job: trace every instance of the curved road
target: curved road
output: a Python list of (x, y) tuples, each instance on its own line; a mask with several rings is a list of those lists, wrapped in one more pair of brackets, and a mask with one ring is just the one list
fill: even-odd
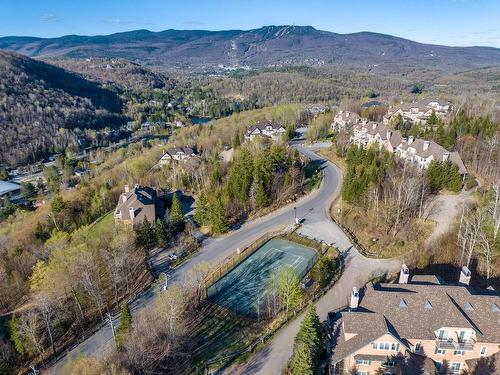
[[(209, 238), (204, 241), (202, 247), (198, 253), (183, 264), (169, 273), (169, 284), (183, 281), (187, 273), (196, 263), (205, 262), (215, 263), (219, 262), (235, 251), (238, 247), (242, 248), (250, 244), (267, 232), (283, 228), (292, 224), (294, 220), (293, 206), (297, 208), (297, 217), (304, 219), (304, 228), (319, 228), (317, 224), (326, 223), (331, 223), (328, 212), (328, 208), (339, 188), (341, 179), (341, 172), (332, 164), (327, 162), (310, 150), (299, 145), (295, 146), (303, 154), (311, 159), (323, 162), (323, 177), (320, 188), (292, 204), (279, 209), (265, 216), (244, 224), (239, 229), (219, 238)], [(100, 329), (61, 358), (51, 367), (43, 371), (47, 374), (61, 374), (63, 366), (67, 363), (69, 358), (73, 358), (79, 353), (89, 355), (104, 356), (113, 343), (111, 328), (107, 325)], [(154, 291), (150, 288), (141, 293), (131, 305), (132, 313), (135, 313), (151, 302), (154, 297)], [(343, 251), (350, 247), (349, 242), (335, 243)], [(118, 325), (119, 319), (114, 319), (114, 326)], [(338, 232), (342, 233), (336, 226), (335, 228)], [(340, 238), (335, 234), (333, 238)]]

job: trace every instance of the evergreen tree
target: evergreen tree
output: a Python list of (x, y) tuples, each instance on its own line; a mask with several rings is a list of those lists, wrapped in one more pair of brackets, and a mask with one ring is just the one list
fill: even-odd
[(58, 214), (62, 212), (65, 208), (66, 206), (66, 202), (65, 202), (60, 194), (57, 194), (54, 198), (51, 203), (51, 210), (54, 214)]
[(196, 210), (194, 214), (194, 219), (198, 225), (203, 226), (208, 224), (209, 223), (210, 213), (208, 202), (204, 192), (202, 191), (198, 199), (197, 204)]
[(294, 350), (289, 365), (291, 374), (312, 374), (318, 361), (321, 348), (321, 324), (315, 308), (313, 304), (310, 304), (307, 309), (299, 330), (295, 338)]
[(253, 182), (253, 174), (254, 170), (253, 165), (253, 156), (247, 148), (242, 148), (235, 157), (230, 169), (227, 186), (227, 192), (229, 197), (238, 199), (241, 203), (246, 204), (248, 203), (250, 190)]
[(216, 159), (214, 159), (212, 163), (212, 169), (211, 182), (212, 186), (217, 187), (220, 183), (222, 177), (222, 173), (220, 168), (220, 164), (218, 160)]
[(290, 375), (313, 375), (313, 362), (311, 356), (310, 350), (306, 346), (303, 342), (295, 346), (290, 362)]
[(171, 229), (169, 224), (170, 223), (164, 220), (158, 219), (157, 218), (155, 225), (155, 232), (158, 243), (162, 243), (160, 244), (165, 245), (170, 241), (171, 237)]
[(221, 195), (219, 194), (217, 197), (215, 205), (212, 211), (211, 219), (212, 223), (212, 232), (216, 234), (226, 233), (229, 229), (229, 224), (227, 219), (226, 214)]
[(173, 194), (173, 195), (171, 207), (170, 212), (170, 221), (173, 229), (176, 233), (183, 230), (184, 224), (184, 216), (181, 205), (176, 193)]
[(462, 177), (459, 175), (458, 170), (458, 166), (450, 161), (445, 162), (446, 178), (446, 188), (451, 191), (455, 192), (459, 192), (462, 188), (463, 183), (462, 182)]
[(151, 249), (158, 244), (158, 239), (156, 233), (155, 228), (151, 225), (146, 217), (141, 227), (137, 232), (136, 239), (136, 243), (138, 246), (142, 246), (146, 249)]
[(432, 111), (432, 112), (428, 119), (427, 124), (432, 126), (438, 124), (439, 120), (434, 111)]
[(119, 325), (116, 331), (116, 336), (117, 344), (118, 348), (122, 348), (123, 346), (126, 335), (130, 331), (132, 324), (132, 318), (129, 306), (126, 302), (121, 305), (121, 316)]
[(10, 320), (9, 323), (9, 328), (10, 338), (14, 345), (15, 349), (19, 354), (23, 354), (27, 353), (27, 350), (25, 346), (24, 340), (19, 330), (19, 322), (17, 316), (14, 314)]
[(258, 185), (255, 198), (255, 201), (258, 208), (262, 208), (268, 205), (268, 198), (264, 187), (261, 181)]
[(311, 353), (311, 357), (314, 361), (318, 358), (321, 347), (321, 324), (314, 305), (310, 304), (307, 309), (305, 316), (301, 324), (299, 331), (296, 336), (295, 339), (296, 344), (300, 343), (304, 343)]

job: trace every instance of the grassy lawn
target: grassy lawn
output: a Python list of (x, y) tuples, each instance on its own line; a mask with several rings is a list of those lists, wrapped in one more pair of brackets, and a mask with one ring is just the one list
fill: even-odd
[(89, 230), (89, 235), (92, 239), (97, 238), (103, 233), (110, 230), (114, 226), (114, 222), (113, 211), (111, 211), (106, 214), (100, 218), (95, 221), (92, 225)]

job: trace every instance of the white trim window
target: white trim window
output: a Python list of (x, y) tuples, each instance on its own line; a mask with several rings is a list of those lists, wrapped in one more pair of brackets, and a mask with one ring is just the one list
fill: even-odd
[(369, 371), (356, 371), (355, 374), (358, 375), (370, 375)]
[(464, 355), (464, 351), (462, 350), (455, 350), (454, 353), (454, 355), (458, 356), (462, 356)]
[(435, 353), (435, 354), (439, 354), (443, 355), (447, 352), (446, 351), (445, 349), (441, 349), (436, 346)]
[(462, 364), (461, 362), (452, 362), (450, 366), (450, 370), (455, 373), (457, 373), (461, 370)]
[(372, 344), (372, 348), (376, 350), (399, 351), (400, 344), (398, 343), (378, 342), (373, 342)]
[(480, 355), (483, 356), (485, 355), (487, 351), (487, 347), (486, 346), (482, 346), (480, 351)]
[(414, 351), (418, 353), (419, 352), (421, 351), (421, 344), (422, 343), (418, 342), (415, 344)]
[(358, 358), (358, 360), (357, 358), (355, 362), (356, 364), (357, 365), (371, 365), (371, 360), (367, 359)]

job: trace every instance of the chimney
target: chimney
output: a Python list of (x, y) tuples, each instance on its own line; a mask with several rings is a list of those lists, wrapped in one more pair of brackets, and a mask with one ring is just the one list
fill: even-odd
[(123, 193), (122, 195), (121, 193), (121, 198), (123, 203), (126, 202), (127, 198), (127, 194)]
[(402, 264), (398, 283), (401, 284), (407, 284), (409, 279), (409, 270), (406, 264)]
[(131, 220), (133, 220), (135, 217), (135, 209), (133, 207), (129, 207), (129, 215)]
[(386, 138), (389, 140), (391, 138), (392, 132), (388, 130), (386, 134)]
[(425, 151), (429, 148), (430, 142), (428, 141), (424, 141), (423, 148), (424, 152)]
[(356, 287), (353, 287), (351, 295), (350, 300), (349, 308), (355, 310), (358, 308), (359, 300), (359, 293)]
[(461, 270), (459, 280), (459, 284), (464, 285), (469, 285), (471, 277), (471, 273), (467, 266), (463, 266)]
[(449, 154), (450, 156), (449, 152), (445, 152), (444, 154), (443, 152), (443, 160), (441, 161), (446, 162), (449, 158)]
[(129, 193), (130, 189), (129, 185), (128, 184), (124, 186), (124, 191), (125, 193)]
[(414, 136), (409, 136), (408, 139), (408, 145), (412, 144), (414, 141)]
[(374, 122), (372, 125), (372, 128), (373, 130), (376, 129), (377, 125), (378, 124)]

